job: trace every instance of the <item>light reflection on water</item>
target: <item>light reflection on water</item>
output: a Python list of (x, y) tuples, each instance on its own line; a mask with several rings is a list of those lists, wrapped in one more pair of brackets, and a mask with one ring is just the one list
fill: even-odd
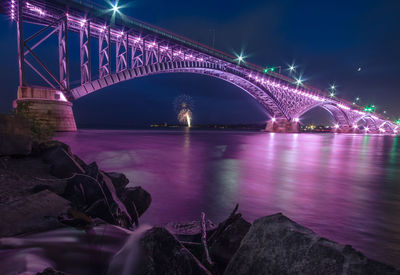
[(398, 137), (381, 136), (321, 134), (270, 134), (258, 132), (223, 131), (175, 131), (139, 130), (123, 131), (83, 130), (76, 133), (62, 133), (56, 138), (71, 145), (73, 152), (88, 162), (96, 161), (103, 170), (126, 173), (132, 185), (141, 185), (152, 194), (153, 202), (149, 210), (143, 217), (143, 221), (155, 224), (178, 221), (198, 219), (202, 210), (217, 223), (228, 215), (236, 203), (240, 203), (240, 210), (246, 219), (253, 220), (259, 217), (277, 212), (281, 212), (325, 237), (342, 243), (351, 244), (373, 258), (397, 265), (400, 258), (400, 164)]

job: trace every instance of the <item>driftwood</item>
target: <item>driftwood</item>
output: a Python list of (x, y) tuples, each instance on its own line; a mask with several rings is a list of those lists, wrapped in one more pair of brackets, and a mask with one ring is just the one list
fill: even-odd
[(207, 241), (210, 245), (211, 244), (215, 241), (214, 240), (218, 238), (218, 237), (229, 225), (233, 223), (236, 219), (241, 217), (241, 214), (236, 214), (237, 210), (238, 210), (239, 204), (236, 204), (235, 208), (234, 209), (231, 213), (229, 217), (217, 227), (217, 229), (210, 237)]
[(134, 201), (132, 199), (132, 203), (135, 213), (136, 217), (133, 217), (133, 220), (137, 228), (139, 225), (139, 215)]
[(203, 245), (205, 253), (206, 259), (209, 265), (213, 265), (213, 263), (210, 257), (207, 245), (207, 238), (205, 217), (205, 213), (203, 211), (201, 214), (201, 241)]

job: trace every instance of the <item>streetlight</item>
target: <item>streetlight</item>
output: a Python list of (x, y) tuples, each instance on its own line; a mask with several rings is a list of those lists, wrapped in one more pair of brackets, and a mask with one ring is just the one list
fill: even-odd
[(116, 12), (120, 9), (119, 8), (117, 4), (116, 2), (113, 6), (112, 4), (112, 9), (115, 13)]
[(241, 62), (244, 62), (245, 56), (243, 56), (242, 52), (240, 55), (237, 55), (236, 61), (237, 59), (239, 66)]

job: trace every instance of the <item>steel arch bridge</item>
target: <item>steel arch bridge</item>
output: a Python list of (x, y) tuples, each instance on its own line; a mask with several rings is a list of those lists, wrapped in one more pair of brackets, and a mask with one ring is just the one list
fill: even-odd
[[(298, 129), (299, 117), (306, 112), (317, 107), (325, 108), (337, 122), (336, 127), (339, 132), (359, 131), (360, 128), (370, 132), (397, 133), (399, 128), (395, 123), (378, 114), (365, 113), (362, 107), (336, 97), (332, 98), (328, 93), (306, 85), (297, 86), (294, 80), (283, 75), (271, 72), (265, 73), (261, 67), (245, 62), (239, 62), (232, 56), (159, 28), (123, 15), (113, 16), (110, 10), (87, 1), (71, 0), (0, 0), (3, 13), (8, 13), (17, 26), (19, 62), (19, 76), (18, 103), (28, 101), (37, 105), (32, 111), (38, 115), (43, 110), (57, 114), (55, 120), (70, 120), (65, 126), (56, 126), (61, 130), (76, 130), (70, 102), (101, 89), (121, 82), (148, 75), (164, 73), (192, 73), (206, 75), (224, 80), (237, 86), (250, 95), (265, 108), (271, 118), (267, 125), (267, 129), (276, 130), (275, 124), (284, 125), (284, 132)], [(68, 47), (68, 32), (79, 33), (80, 65), (80, 84), (73, 86), (70, 81)], [(58, 36), (58, 74), (53, 73), (33, 50), (52, 36)], [(26, 80), (25, 71), (27, 66), (47, 83), (48, 87), (35, 87)], [(43, 29), (25, 38), (23, 27), (27, 24), (41, 25)], [(95, 38), (98, 43), (97, 53), (93, 54), (91, 44)], [(98, 68), (92, 69), (94, 55), (98, 60)], [(364, 127), (358, 127), (362, 120)]]

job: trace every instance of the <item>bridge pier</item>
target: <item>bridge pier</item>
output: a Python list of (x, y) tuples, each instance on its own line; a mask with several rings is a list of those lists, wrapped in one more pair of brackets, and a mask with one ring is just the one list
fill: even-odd
[(287, 133), (296, 133), (300, 132), (299, 127), (299, 122), (293, 121), (289, 121), (289, 120), (285, 118), (281, 118), (279, 119), (272, 119), (268, 121), (267, 120), (265, 131), (268, 132)]
[(18, 87), (18, 97), (14, 104), (17, 109), (17, 112), (22, 112), (29, 117), (34, 119), (45, 125), (51, 126), (56, 131), (76, 131), (77, 129), (72, 108), (72, 103), (67, 100), (61, 91), (46, 88), (36, 87)]

